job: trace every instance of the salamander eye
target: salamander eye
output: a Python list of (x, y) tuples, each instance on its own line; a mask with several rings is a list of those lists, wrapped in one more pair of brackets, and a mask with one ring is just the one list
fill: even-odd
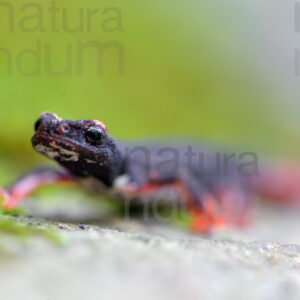
[(35, 131), (37, 132), (38, 131), (41, 124), (41, 118), (37, 120), (34, 126)]
[(105, 132), (101, 127), (97, 126), (90, 126), (86, 131), (86, 138), (87, 142), (93, 145), (97, 145), (101, 143), (101, 142), (105, 136)]

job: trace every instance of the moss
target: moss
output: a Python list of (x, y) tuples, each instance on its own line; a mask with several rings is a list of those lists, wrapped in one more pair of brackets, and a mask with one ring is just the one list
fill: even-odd
[(41, 228), (34, 224), (30, 223), (23, 222), (18, 220), (19, 216), (27, 216), (28, 214), (26, 211), (19, 209), (8, 211), (10, 210), (3, 209), (0, 205), (0, 233), (11, 235), (20, 241), (24, 241), (28, 242), (32, 238), (37, 237), (41, 237), (58, 245), (62, 245), (63, 241), (59, 233), (49, 229)]

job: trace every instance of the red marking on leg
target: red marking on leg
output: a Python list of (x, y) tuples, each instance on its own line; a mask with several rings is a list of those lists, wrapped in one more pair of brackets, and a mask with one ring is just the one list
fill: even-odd
[(200, 204), (195, 198), (187, 187), (184, 182), (178, 180), (170, 183), (148, 183), (138, 188), (131, 185), (128, 186), (128, 191), (133, 194), (149, 195), (164, 186), (171, 186), (175, 187), (183, 205), (186, 207), (192, 217), (191, 231), (204, 234), (212, 233), (210, 232), (217, 228), (220, 229), (225, 227), (228, 223), (222, 214), (221, 208), (218, 204), (216, 199), (210, 194), (203, 196)]
[(4, 198), (3, 206), (9, 209), (13, 209), (16, 207), (29, 196), (38, 189), (46, 185), (57, 184), (70, 183), (74, 183), (74, 178), (65, 174), (55, 173), (47, 173), (43, 174), (32, 174), (22, 179), (18, 182), (12, 187), (7, 190), (0, 189), (0, 197)]
[(210, 234), (214, 229), (221, 229), (225, 228), (228, 223), (224, 217), (216, 199), (212, 195), (208, 194), (209, 195), (202, 196), (202, 202), (203, 208), (195, 207), (190, 210), (191, 216), (192, 214), (193, 220), (191, 226), (191, 231), (198, 233)]
[(139, 188), (138, 187), (138, 192), (143, 194), (147, 194), (152, 193), (152, 192), (157, 190), (162, 187), (162, 184), (154, 183), (148, 183), (143, 186)]
[(191, 193), (185, 183), (181, 181), (176, 181), (175, 183), (178, 190), (179, 195), (183, 202), (186, 206), (192, 217), (191, 229), (193, 232), (205, 234), (211, 233), (212, 230), (217, 228), (220, 229), (226, 226), (227, 222), (223, 216), (219, 206), (216, 199), (210, 194), (201, 197), (200, 204)]
[(193, 202), (192, 199), (193, 198), (190, 192), (182, 181), (173, 181), (171, 182), (164, 182), (160, 183), (158, 182), (154, 182), (148, 183), (140, 187), (136, 187), (135, 185), (131, 184), (127, 185), (127, 190), (129, 193), (139, 195), (137, 194), (146, 195), (150, 195), (158, 190), (163, 187), (175, 187), (179, 196), (180, 200), (181, 198), (182, 203), (188, 205)]

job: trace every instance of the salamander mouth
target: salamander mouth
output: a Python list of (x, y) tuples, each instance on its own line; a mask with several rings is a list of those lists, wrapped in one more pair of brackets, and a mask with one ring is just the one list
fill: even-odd
[(40, 153), (44, 154), (50, 158), (65, 161), (75, 161), (73, 162), (79, 161), (80, 153), (92, 152), (90, 150), (83, 146), (75, 142), (62, 137), (54, 135), (50, 135), (44, 132), (37, 132), (32, 138), (32, 144), (35, 150)]

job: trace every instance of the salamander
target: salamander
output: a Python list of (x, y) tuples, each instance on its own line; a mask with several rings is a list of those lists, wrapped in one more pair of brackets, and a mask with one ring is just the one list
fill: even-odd
[(35, 132), (32, 138), (33, 148), (38, 152), (54, 160), (61, 166), (59, 169), (45, 168), (36, 169), (23, 176), (7, 189), (0, 189), (0, 197), (4, 198), (3, 205), (10, 210), (16, 207), (39, 187), (59, 183), (77, 183), (94, 192), (104, 195), (108, 195), (118, 200), (137, 204), (154, 203), (161, 205), (181, 207), (189, 212), (192, 218), (191, 230), (198, 232), (208, 233), (216, 229), (228, 226), (244, 226), (250, 223), (251, 208), (254, 199), (257, 194), (282, 200), (293, 199), (300, 195), (298, 184), (300, 177), (299, 172), (286, 171), (274, 172), (273, 170), (262, 174), (256, 170), (251, 175), (243, 171), (247, 164), (240, 166), (237, 159), (229, 159), (221, 150), (199, 143), (190, 143), (186, 141), (171, 141), (165, 140), (128, 142), (118, 141), (109, 135), (108, 130), (105, 124), (96, 120), (80, 120), (74, 121), (60, 118), (54, 113), (44, 112), (35, 123)]

